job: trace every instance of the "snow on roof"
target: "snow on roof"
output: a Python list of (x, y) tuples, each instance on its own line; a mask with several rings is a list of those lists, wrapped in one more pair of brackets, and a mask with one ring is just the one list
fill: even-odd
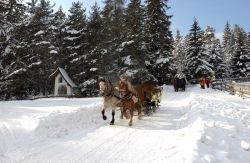
[(78, 87), (76, 85), (71, 79), (68, 75), (66, 71), (62, 68), (58, 67), (56, 71), (49, 76), (51, 77), (55, 75), (59, 72), (60, 72), (60, 73), (68, 84), (72, 87)]

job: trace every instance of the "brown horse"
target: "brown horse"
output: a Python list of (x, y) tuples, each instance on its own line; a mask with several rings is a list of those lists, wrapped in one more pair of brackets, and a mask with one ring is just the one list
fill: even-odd
[(155, 112), (155, 109), (157, 109), (159, 105), (161, 99), (161, 95), (162, 87), (156, 85), (150, 82), (136, 85), (131, 85), (126, 78), (123, 78), (119, 81), (128, 85), (128, 87), (129, 91), (135, 93), (137, 98), (138, 97), (141, 108), (141, 111), (145, 112), (143, 113), (149, 115), (153, 112)]
[(142, 106), (140, 100), (136, 91), (131, 89), (131, 85), (126, 81), (128, 80), (121, 79), (119, 82), (118, 86), (121, 98), (121, 102), (124, 110), (123, 111), (123, 115), (124, 113), (126, 117), (126, 109), (129, 109), (130, 113), (130, 117), (129, 126), (131, 126), (133, 122), (134, 111), (138, 111), (138, 119), (141, 119), (141, 110)]
[(133, 89), (137, 90), (135, 91), (138, 92), (138, 95), (141, 100), (141, 101), (145, 101), (146, 100), (145, 93), (151, 100), (152, 94), (152, 93), (156, 91), (156, 89), (154, 85), (149, 83), (144, 83), (146, 84), (135, 85), (134, 84)]

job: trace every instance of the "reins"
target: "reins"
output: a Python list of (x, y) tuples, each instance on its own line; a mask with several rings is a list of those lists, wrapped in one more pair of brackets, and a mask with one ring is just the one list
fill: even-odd
[(128, 100), (131, 99), (133, 95), (132, 92), (129, 92), (129, 93), (125, 95), (125, 96), (120, 99), (124, 100)]
[[(121, 100), (128, 100), (132, 98), (133, 94), (132, 92), (128, 91), (128, 93), (126, 94), (122, 97), (121, 96)], [(122, 92), (126, 93), (127, 91), (126, 89), (119, 89), (119, 92), (122, 93)]]
[(110, 82), (106, 84), (107, 86), (107, 93), (104, 94), (104, 97), (110, 98), (114, 96), (115, 97), (120, 100), (121, 98), (119, 96), (115, 95), (114, 90), (114, 89), (111, 82), (109, 81)]

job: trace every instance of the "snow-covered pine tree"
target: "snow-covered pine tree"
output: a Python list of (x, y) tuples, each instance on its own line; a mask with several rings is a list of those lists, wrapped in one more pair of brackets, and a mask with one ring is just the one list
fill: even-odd
[(82, 6), (82, 2), (81, 4), (78, 0), (77, 2), (73, 2), (68, 12), (69, 12), (68, 18), (66, 23), (65, 26), (63, 48), (64, 46), (63, 54), (68, 56), (67, 57), (65, 67), (64, 67), (72, 78), (74, 82), (78, 85), (82, 83), (86, 80), (86, 70), (85, 66), (86, 61), (85, 60), (87, 56), (86, 56), (88, 52), (87, 45), (87, 39), (86, 35), (87, 31), (87, 23), (85, 11), (86, 11)]
[(224, 29), (223, 38), (222, 44), (223, 50), (223, 52), (225, 56), (225, 61), (228, 65), (230, 62), (232, 57), (234, 44), (233, 39), (233, 37), (232, 30), (231, 30), (229, 22), (227, 21)]
[[(112, 51), (111, 54), (113, 59), (114, 59), (113, 63), (114, 63), (110, 68), (109, 72), (109, 76), (111, 76), (112, 80), (119, 77), (122, 73), (123, 65), (123, 56), (121, 52), (121, 48), (123, 47), (123, 43), (125, 42), (125, 34), (126, 36), (124, 29), (125, 23), (125, 19), (124, 14), (125, 10), (124, 3), (125, 5), (125, 0), (113, 0), (113, 15), (111, 18), (111, 34), (112, 38), (110, 41), (112, 42), (111, 47), (110, 47)], [(113, 74), (116, 73), (116, 75), (110, 75)]]
[(67, 57), (65, 53), (63, 53), (64, 47), (63, 43), (64, 41), (64, 36), (65, 32), (64, 31), (65, 29), (66, 15), (63, 11), (62, 7), (60, 6), (57, 11), (53, 14), (52, 25), (53, 39), (52, 37), (54, 48), (55, 49), (49, 52), (53, 53), (55, 58), (53, 59), (54, 63), (53, 63), (56, 68), (59, 67), (65, 67)]
[(250, 32), (248, 32), (247, 37), (247, 48), (249, 54), (250, 52)]
[(231, 61), (232, 77), (238, 78), (239, 77), (245, 77), (249, 76), (250, 70), (249, 72), (249, 67), (248, 67), (250, 60), (247, 50), (247, 35), (245, 31), (238, 25), (235, 25), (234, 30), (235, 43), (234, 48), (233, 56)]
[(126, 33), (124, 36), (124, 41), (121, 45), (119, 51), (120, 51), (121, 61), (119, 66), (121, 67), (120, 75), (125, 76), (131, 78), (132, 85), (133, 84), (137, 84), (149, 82), (148, 80), (156, 80), (151, 77), (153, 77), (148, 71), (146, 67), (146, 63), (149, 62), (149, 57), (148, 57), (146, 52), (144, 38), (145, 10), (141, 3), (141, 0), (132, 0), (128, 5), (125, 11), (125, 16), (124, 33)]
[(103, 19), (101, 17), (101, 13), (100, 9), (97, 4), (96, 2), (94, 6), (92, 6), (88, 20), (88, 26), (87, 24), (88, 31), (87, 36), (89, 45), (91, 50), (95, 50), (96, 47), (101, 43), (102, 43), (105, 35), (105, 33), (103, 33)]
[(247, 37), (247, 48), (249, 54), (250, 52), (250, 32), (248, 32)]
[[(16, 48), (19, 42), (16, 38), (19, 36), (15, 33), (16, 28), (20, 22), (24, 19), (24, 15), (25, 7), (20, 1), (16, 0), (7, 0), (5, 1), (1, 1), (0, 4), (1, 9), (0, 12), (0, 99), (4, 99), (6, 100), (8, 99), (12, 96), (13, 92), (9, 89), (12, 88), (18, 87), (22, 88), (22, 83), (21, 81), (19, 85), (14, 85), (13, 82), (15, 80), (14, 76), (9, 76), (18, 69), (17, 64), (18, 57), (17, 56), (16, 52)], [(23, 77), (22, 80), (24, 79)]]
[(172, 52), (173, 48), (173, 40), (172, 33), (170, 29), (171, 20), (170, 22), (170, 20), (172, 16), (168, 15), (167, 11), (169, 8), (167, 4), (169, 0), (147, 0), (146, 2), (147, 6), (147, 10), (146, 13), (147, 19), (145, 29), (145, 35), (147, 50), (147, 52), (150, 57), (150, 64), (148, 67), (149, 71), (157, 78), (160, 85), (164, 84), (165, 83), (170, 83), (173, 74), (174, 68)]
[(54, 27), (52, 23), (53, 15), (53, 9), (54, 5), (51, 5), (49, 0), (40, 0), (38, 4), (35, 8), (35, 11), (32, 17), (30, 24), (28, 24), (30, 38), (28, 45), (32, 49), (30, 59), (31, 62), (27, 64), (30, 68), (32, 79), (35, 84), (36, 88), (35, 94), (39, 93), (45, 95), (51, 93), (53, 84), (49, 79), (49, 75), (54, 71), (55, 67), (53, 59), (55, 54), (54, 52), (56, 49), (53, 43), (53, 36), (54, 38), (53, 31)]
[(111, 39), (112, 40), (111, 22), (113, 15), (114, 6), (113, 4), (113, 0), (105, 0), (104, 2), (104, 6), (101, 12), (101, 16), (103, 24), (103, 30), (104, 36), (103, 45), (103, 49), (100, 57), (100, 61), (99, 66), (100, 64), (99, 75), (102, 76), (107, 76), (111, 65), (106, 63), (112, 63), (113, 58), (111, 54), (112, 52), (111, 47), (112, 43)]
[(205, 31), (203, 37), (203, 43), (207, 50), (209, 54), (208, 56), (208, 60), (207, 60), (211, 66), (212, 70), (214, 71), (217, 78), (228, 77), (229, 71), (228, 67), (224, 61), (224, 57), (225, 59), (219, 39), (216, 38), (214, 32), (215, 34), (215, 29), (209, 26), (205, 29)]
[(105, 33), (105, 41), (111, 40), (112, 35), (111, 30), (111, 22), (113, 14), (114, 7), (113, 6), (113, 0), (105, 0), (104, 2), (104, 6), (102, 11), (101, 12), (101, 16), (103, 20), (104, 26), (103, 32)]
[(5, 1), (0, 1), (0, 8), (1, 6), (0, 15), (0, 23), (2, 26), (0, 28), (4, 28), (5, 26), (3, 25), (11, 24), (19, 21), (20, 15), (22, 15), (24, 11), (24, 5), (23, 5), (21, 0), (3, 0)]
[(86, 80), (80, 85), (81, 89), (82, 92), (84, 96), (96, 96), (98, 93), (98, 84), (97, 79), (98, 81), (98, 76), (102, 70), (102, 66), (101, 61), (103, 56), (102, 54), (104, 46), (103, 44), (104, 38), (105, 33), (103, 33), (103, 21), (101, 17), (101, 12), (99, 8), (96, 3), (95, 3), (90, 12), (89, 19), (88, 17), (87, 33), (88, 47), (89, 51), (87, 56), (86, 59), (86, 63), (85, 68), (86, 72), (85, 77), (86, 75)]
[(31, 14), (34, 14), (35, 12), (38, 0), (30, 0), (30, 1), (25, 3), (27, 3), (27, 12)]
[(223, 49), (220, 43), (220, 40), (219, 39), (215, 39), (214, 47), (213, 50), (214, 48), (214, 53), (216, 58), (214, 58), (218, 61), (216, 61), (217, 65), (214, 66), (215, 77), (220, 79), (225, 78), (231, 77), (230, 76), (230, 68), (228, 64), (227, 64), (225, 60), (225, 56), (223, 52)]
[[(247, 48), (248, 58), (250, 58), (250, 32), (248, 32), (247, 41)], [(248, 71), (250, 71), (250, 62), (249, 60), (248, 64), (247, 68), (248, 66)], [(250, 76), (250, 74), (247, 75)]]
[(108, 76), (112, 81), (116, 81), (120, 74), (120, 71), (119, 71), (122, 67), (122, 65), (120, 49), (124, 39), (124, 0), (105, 0), (104, 3), (104, 7), (102, 11), (102, 16), (104, 25), (104, 29), (103, 30), (105, 34), (105, 38), (103, 44), (105, 48), (104, 48), (102, 53), (103, 55), (103, 59), (101, 65), (103, 65), (102, 71), (100, 75)]
[(174, 46), (172, 47), (174, 47), (173, 54), (176, 67), (177, 73), (184, 73), (185, 69), (186, 58), (185, 55), (185, 41), (181, 35), (179, 30), (177, 30), (176, 35), (174, 42)]
[(207, 74), (212, 71), (212, 67), (209, 63), (208, 59), (209, 54), (209, 50), (208, 49), (203, 42), (202, 38), (203, 36), (203, 32), (200, 27), (196, 18), (194, 21), (190, 30), (188, 38), (188, 44), (186, 56), (187, 62), (186, 61), (187, 73), (187, 77), (189, 80), (196, 79), (202, 76)]

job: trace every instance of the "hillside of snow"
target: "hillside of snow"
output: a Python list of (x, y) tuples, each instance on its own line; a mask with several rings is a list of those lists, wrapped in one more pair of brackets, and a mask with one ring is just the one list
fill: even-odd
[(31, 101), (20, 101), (0, 102), (0, 163), (95, 163), (120, 163), (124, 162), (143, 163), (214, 163), (250, 163), (250, 99), (243, 99), (239, 97), (227, 94), (229, 93), (210, 89), (201, 90), (198, 86), (192, 86), (188, 87), (186, 92), (174, 92), (173, 86), (165, 86), (163, 91), (162, 102), (160, 108), (156, 112), (149, 116), (143, 116), (142, 120), (138, 120), (135, 115), (133, 126), (128, 127), (128, 120), (119, 118), (121, 111), (116, 111), (116, 119), (114, 127), (109, 125), (111, 118), (111, 111), (107, 111), (108, 120), (102, 120), (101, 111), (101, 98), (81, 98), (77, 99), (59, 98), (54, 98), (42, 99)]

